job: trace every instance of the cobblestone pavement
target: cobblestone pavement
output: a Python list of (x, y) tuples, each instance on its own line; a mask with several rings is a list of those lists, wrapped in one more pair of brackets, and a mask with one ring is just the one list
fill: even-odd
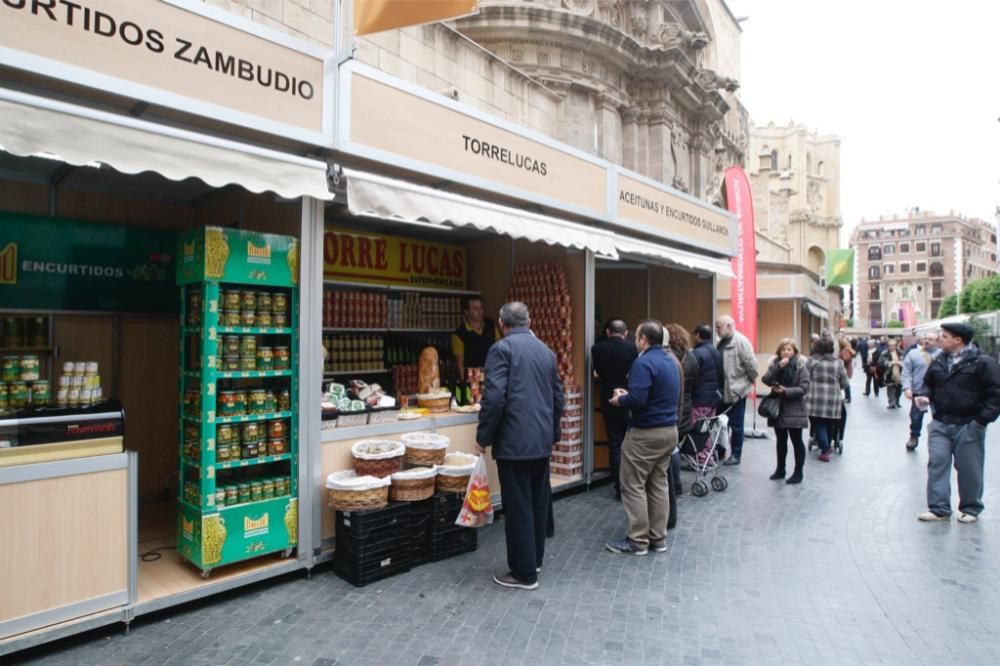
[[(680, 497), (680, 525), (669, 535), (669, 552), (640, 558), (606, 553), (603, 542), (624, 532), (624, 514), (606, 486), (556, 501), (557, 536), (549, 544), (539, 590), (530, 592), (501, 589), (489, 577), (504, 564), (502, 524), (482, 530), (479, 551), (358, 589), (344, 582), (323, 566), (308, 580), (301, 573), (231, 594), (136, 620), (130, 635), (112, 627), (19, 655), (19, 659), (58, 664), (357, 664), (621, 664), (1000, 664), (1000, 494), (1000, 457), (988, 455), (986, 512), (978, 525), (921, 524), (914, 518), (924, 505), (926, 442), (913, 454), (905, 453), (907, 410), (885, 410), (885, 399), (863, 398), (857, 380), (844, 455), (825, 465), (810, 453), (801, 487), (767, 480), (774, 465), (773, 440), (748, 439), (741, 467), (726, 469), (730, 489), (701, 498)], [(1000, 443), (1000, 424), (989, 430), (988, 445)]]

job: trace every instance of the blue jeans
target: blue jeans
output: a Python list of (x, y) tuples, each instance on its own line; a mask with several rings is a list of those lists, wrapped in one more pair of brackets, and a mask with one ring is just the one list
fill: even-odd
[(950, 492), (951, 466), (957, 471), (959, 498), (959, 511), (978, 516), (984, 508), (982, 500), (985, 450), (985, 429), (974, 422), (963, 425), (945, 424), (935, 420), (928, 425), (928, 471), (927, 494), (928, 508), (934, 513), (941, 516), (949, 516), (951, 512)]
[(821, 452), (826, 453), (830, 451), (831, 445), (831, 439), (838, 420), (834, 419), (814, 417), (814, 428), (813, 433), (816, 439)]
[(909, 414), (910, 420), (910, 433), (912, 437), (919, 438), (921, 434), (923, 420), (925, 412), (917, 408), (916, 403), (911, 401), (911, 405)]
[(727, 413), (731, 436), (730, 440), (732, 451), (731, 456), (738, 459), (741, 457), (744, 440), (744, 425), (745, 419), (746, 397), (744, 397), (732, 405)]

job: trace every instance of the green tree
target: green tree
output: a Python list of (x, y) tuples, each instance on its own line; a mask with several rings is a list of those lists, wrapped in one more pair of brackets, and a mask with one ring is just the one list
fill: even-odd
[(958, 295), (953, 293), (945, 298), (942, 303), (938, 313), (938, 318), (944, 318), (956, 314), (958, 302)]

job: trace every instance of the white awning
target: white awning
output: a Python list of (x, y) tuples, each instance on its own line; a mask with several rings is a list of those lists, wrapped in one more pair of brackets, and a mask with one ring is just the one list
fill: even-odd
[(805, 310), (815, 317), (822, 319), (829, 319), (829, 313), (826, 309), (804, 300), (803, 305)]
[(677, 265), (710, 273), (714, 273), (721, 277), (733, 277), (730, 259), (716, 258), (702, 255), (642, 240), (616, 235), (614, 244), (620, 253), (638, 255), (658, 258)]
[(348, 209), (354, 215), (375, 217), (382, 219), (488, 230), (515, 238), (584, 250), (588, 249), (603, 257), (617, 258), (613, 233), (552, 217), (524, 211), (369, 173), (345, 169)]
[(8, 90), (0, 90), (0, 149), (19, 156), (44, 155), (78, 166), (103, 162), (118, 171), (129, 174), (153, 171), (177, 182), (195, 176), (214, 188), (235, 184), (255, 193), (269, 191), (287, 199), (309, 196), (319, 199), (332, 199), (326, 176), (326, 163), (153, 123)]

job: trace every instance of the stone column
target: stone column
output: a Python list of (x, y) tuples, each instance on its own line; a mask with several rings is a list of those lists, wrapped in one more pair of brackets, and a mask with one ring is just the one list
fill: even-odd
[(625, 108), (622, 112), (622, 165), (626, 168), (634, 171), (641, 172), (637, 165), (638, 145), (638, 133), (639, 111), (633, 107)]
[(595, 94), (594, 100), (596, 116), (599, 126), (598, 147), (599, 155), (613, 163), (621, 163), (623, 148), (622, 144), (623, 130), (620, 116), (618, 111), (619, 105), (618, 100), (606, 93)]
[(669, 109), (665, 106), (657, 106), (651, 113), (649, 124), (648, 164), (648, 176), (661, 182), (669, 184), (673, 177), (673, 163), (670, 153), (672, 125), (669, 115)]

